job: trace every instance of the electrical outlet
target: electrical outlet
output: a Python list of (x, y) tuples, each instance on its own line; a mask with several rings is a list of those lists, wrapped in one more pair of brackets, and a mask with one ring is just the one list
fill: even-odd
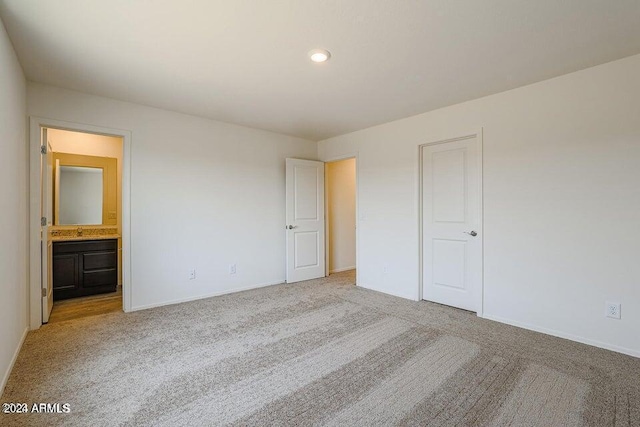
[(195, 269), (191, 269), (190, 271), (189, 269), (189, 277), (188, 275), (189, 280), (193, 280), (196, 279), (196, 271)]
[(616, 302), (607, 302), (605, 303), (606, 307), (606, 311), (605, 315), (610, 318), (617, 319), (621, 319), (621, 304)]
[(233, 264), (229, 265), (229, 274), (231, 274), (232, 275), (237, 273), (237, 271), (236, 264)]

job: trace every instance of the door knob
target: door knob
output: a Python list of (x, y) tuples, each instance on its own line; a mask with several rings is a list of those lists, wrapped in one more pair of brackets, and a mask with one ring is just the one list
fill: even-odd
[(290, 230), (298, 227), (293, 225), (289, 225), (285, 227)]
[(465, 231), (464, 233), (474, 237), (477, 236), (477, 232), (472, 230), (471, 232), (467, 232)]

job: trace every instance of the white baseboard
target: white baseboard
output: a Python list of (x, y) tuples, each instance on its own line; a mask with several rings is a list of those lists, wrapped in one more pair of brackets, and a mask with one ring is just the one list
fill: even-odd
[(330, 269), (330, 274), (342, 272), (351, 270), (355, 270), (356, 268), (356, 266), (351, 266), (347, 267), (337, 269), (331, 270)]
[(3, 376), (2, 381), (0, 384), (0, 395), (3, 394), (8, 380), (24, 342), (29, 331), (28, 326), (24, 331), (19, 343), (15, 350), (10, 363), (6, 371)]
[(414, 301), (418, 301), (419, 300), (414, 297), (405, 295), (397, 293), (390, 292), (388, 289), (384, 289), (373, 286), (371, 286), (367, 284), (357, 283), (357, 286), (360, 287), (382, 293), (388, 295)]
[(271, 282), (254, 285), (249, 286), (237, 289), (222, 291), (217, 292), (198, 296), (172, 300), (164, 302), (145, 305), (135, 306), (130, 310), (130, 312), (148, 309), (158, 307), (177, 304), (187, 302), (219, 296), (255, 289), (284, 283), (281, 279), (280, 281)]
[(557, 337), (562, 338), (581, 343), (624, 354), (635, 357), (640, 358), (640, 350), (635, 350), (586, 338), (562, 332), (555, 330), (537, 326), (496, 316), (485, 314), (483, 318), (533, 331), (538, 332)]

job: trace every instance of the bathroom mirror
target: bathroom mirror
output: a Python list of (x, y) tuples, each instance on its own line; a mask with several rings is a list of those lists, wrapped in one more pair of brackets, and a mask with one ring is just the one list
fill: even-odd
[(103, 169), (94, 167), (64, 166), (59, 166), (59, 223), (62, 225), (93, 225), (102, 224), (103, 200)]
[(117, 225), (118, 221), (117, 192), (117, 159), (113, 158), (53, 152), (53, 175), (54, 189), (53, 194), (54, 216), (54, 225)]

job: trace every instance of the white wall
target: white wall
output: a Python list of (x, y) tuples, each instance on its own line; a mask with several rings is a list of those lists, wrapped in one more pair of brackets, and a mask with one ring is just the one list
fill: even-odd
[(327, 210), (328, 216), (327, 221), (329, 236), (329, 272), (335, 272), (349, 270), (355, 268), (356, 264), (356, 181), (356, 158), (351, 158), (343, 160), (327, 163), (326, 170), (326, 180)]
[[(359, 151), (359, 279), (362, 286), (407, 298), (418, 299), (418, 146), (424, 143), (464, 135), (484, 127), (484, 312), (486, 317), (640, 356), (640, 125), (640, 55), (535, 84), (319, 142), (321, 160)], [(604, 315), (605, 300), (622, 302), (622, 320), (607, 319)]]
[[(131, 219), (132, 307), (136, 309), (285, 281), (285, 276), (285, 157), (316, 159), (317, 143), (292, 137), (61, 89), (43, 85), (29, 83), (28, 88), (28, 109), (30, 115), (111, 128), (125, 129), (132, 131), (131, 188)], [(188, 273), (191, 268), (197, 269), (196, 280), (188, 280)], [(229, 275), (229, 266), (237, 263), (237, 274)]]
[(28, 155), (26, 135), (27, 124), (26, 107), (26, 84), (22, 70), (3, 25), (0, 20), (0, 145), (2, 164), (0, 168), (0, 334), (0, 395), (3, 390), (15, 357), (27, 330), (28, 248), (27, 220), (28, 216)]

